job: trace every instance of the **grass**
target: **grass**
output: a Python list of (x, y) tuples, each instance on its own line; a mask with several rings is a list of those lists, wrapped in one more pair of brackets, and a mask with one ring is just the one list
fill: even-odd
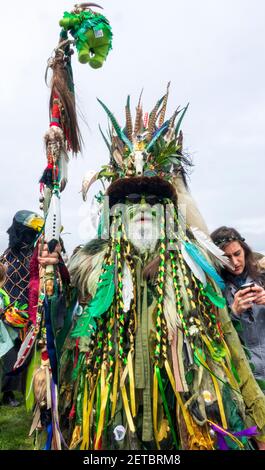
[(28, 436), (31, 425), (32, 419), (32, 412), (27, 413), (23, 402), (23, 398), (20, 394), (15, 397), (21, 402), (20, 406), (13, 408), (9, 406), (0, 405), (0, 450), (33, 450), (33, 438)]

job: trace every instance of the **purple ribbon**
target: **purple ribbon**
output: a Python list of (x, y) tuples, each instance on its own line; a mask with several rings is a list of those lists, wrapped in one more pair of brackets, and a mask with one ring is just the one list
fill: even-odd
[(216, 432), (217, 436), (217, 440), (218, 446), (220, 450), (229, 450), (229, 448), (225, 440), (225, 436), (229, 437), (228, 433), (235, 437), (250, 437), (254, 436), (258, 434), (257, 429), (257, 427), (255, 426), (245, 429), (244, 430), (232, 433), (233, 432), (223, 430), (222, 428), (215, 426), (212, 422), (211, 424), (211, 428)]

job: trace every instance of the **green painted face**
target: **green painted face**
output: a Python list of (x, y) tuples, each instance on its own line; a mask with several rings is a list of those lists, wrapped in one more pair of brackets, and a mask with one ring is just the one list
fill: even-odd
[(126, 206), (124, 214), (125, 224), (125, 228), (128, 238), (139, 252), (143, 252), (148, 251), (153, 252), (155, 249), (161, 233), (161, 223), (163, 219), (164, 212), (164, 208), (163, 204), (159, 203), (151, 205), (147, 203), (143, 195), (139, 204), (133, 204), (130, 202), (126, 202)]

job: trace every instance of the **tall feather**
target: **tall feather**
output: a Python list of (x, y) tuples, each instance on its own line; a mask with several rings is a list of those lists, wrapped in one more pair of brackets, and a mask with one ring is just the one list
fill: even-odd
[(204, 232), (200, 230), (196, 227), (191, 227), (191, 230), (195, 238), (200, 245), (201, 246), (206, 249), (213, 255), (214, 255), (221, 264), (226, 266), (230, 268), (230, 269), (234, 269), (233, 265), (230, 262), (228, 258), (222, 250), (214, 244), (214, 243)]
[(136, 114), (134, 128), (134, 135), (136, 135), (140, 132), (143, 114), (141, 102), (142, 97), (143, 89), (142, 89), (139, 97), (138, 104), (136, 108)]
[(213, 266), (210, 265), (204, 256), (201, 252), (193, 243), (189, 242), (184, 242), (184, 245), (187, 252), (200, 267), (218, 284), (221, 289), (225, 289), (225, 285), (223, 280), (219, 275)]
[(100, 276), (98, 287), (95, 295), (89, 303), (85, 309), (83, 314), (78, 318), (77, 323), (72, 333), (71, 337), (83, 337), (87, 336), (90, 337), (92, 333), (96, 328), (96, 321), (108, 310), (111, 305), (113, 301), (115, 291), (114, 274), (114, 264), (110, 265), (103, 265), (104, 271)]
[(131, 302), (134, 298), (134, 287), (131, 272), (126, 262), (124, 263), (123, 272), (123, 286), (122, 293), (124, 308), (124, 312), (126, 313), (130, 310)]
[(152, 138), (153, 133), (155, 129), (155, 125), (158, 111), (165, 97), (165, 94), (162, 98), (157, 101), (155, 106), (151, 112), (150, 113), (149, 118), (148, 127), (147, 138), (146, 136), (147, 141), (150, 141)]
[(133, 145), (124, 133), (120, 127), (115, 117), (114, 116), (104, 103), (99, 99), (97, 99), (107, 114), (109, 118), (110, 119), (115, 131), (120, 139), (127, 145), (131, 152), (133, 151)]
[(112, 148), (111, 150), (112, 156), (120, 168), (123, 168), (124, 164), (123, 154), (124, 152), (124, 146), (123, 142), (119, 139), (119, 137), (112, 135)]
[(167, 85), (167, 89), (166, 93), (164, 97), (163, 103), (160, 114), (158, 126), (161, 127), (163, 125), (165, 118), (167, 105), (169, 93), (170, 83), (169, 81)]
[(176, 125), (175, 132), (176, 137), (177, 137), (180, 130), (180, 127), (187, 110), (189, 105), (189, 102), (185, 108), (184, 108), (182, 113)]
[(201, 266), (200, 266), (188, 252), (185, 245), (181, 243), (181, 252), (184, 259), (186, 263), (196, 278), (200, 280), (201, 283), (205, 286), (206, 286), (207, 282), (205, 273)]
[(107, 138), (102, 130), (101, 126), (99, 124), (99, 129), (105, 143), (110, 153), (111, 153), (111, 145), (107, 139)]
[(164, 138), (166, 142), (169, 142), (175, 138), (175, 133), (174, 124), (176, 117), (179, 113), (180, 112), (179, 107), (178, 107), (173, 114), (170, 119), (169, 122), (168, 130)]
[(179, 148), (179, 152), (182, 153), (183, 147), (183, 134), (181, 130), (180, 130), (177, 141), (177, 144)]
[(126, 130), (127, 136), (131, 142), (132, 140), (133, 128), (131, 112), (130, 107), (130, 96), (128, 96), (126, 105), (125, 109), (126, 117)]
[(52, 109), (55, 97), (58, 97), (63, 107), (64, 111), (65, 126), (67, 130), (73, 153), (76, 154), (81, 150), (82, 144), (82, 138), (78, 124), (72, 76), (71, 65), (66, 66), (64, 58), (64, 52), (59, 48), (57, 48), (55, 57), (52, 62), (51, 67), (53, 71), (51, 82), (50, 109), (50, 114), (52, 113)]
[(134, 131), (134, 136), (142, 132), (143, 124), (143, 112), (142, 107), (138, 108), (137, 107), (136, 114), (135, 124)]

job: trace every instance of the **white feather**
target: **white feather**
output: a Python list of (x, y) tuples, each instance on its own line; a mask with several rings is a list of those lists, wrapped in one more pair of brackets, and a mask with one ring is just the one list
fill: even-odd
[(65, 188), (68, 180), (68, 168), (69, 158), (66, 152), (67, 151), (61, 150), (61, 152), (59, 161), (59, 165), (60, 183), (60, 189), (61, 193)]
[(123, 280), (123, 285), (122, 294), (124, 307), (124, 311), (125, 313), (129, 311), (130, 310), (131, 302), (134, 298), (134, 290), (133, 281), (132, 277), (131, 272), (126, 262), (125, 261), (123, 268), (123, 276), (122, 274)]
[(210, 253), (216, 257), (221, 264), (226, 266), (230, 268), (230, 269), (234, 269), (233, 265), (230, 262), (228, 258), (225, 254), (223, 250), (222, 250), (217, 246), (215, 244), (204, 232), (200, 230), (196, 227), (191, 227), (192, 232), (197, 241), (203, 248), (207, 249)]
[(201, 284), (202, 283), (205, 287), (207, 283), (206, 276), (203, 270), (194, 260), (189, 254), (185, 248), (185, 247), (181, 242), (181, 252), (184, 259), (186, 263), (189, 267), (192, 272), (196, 278), (200, 280)]

